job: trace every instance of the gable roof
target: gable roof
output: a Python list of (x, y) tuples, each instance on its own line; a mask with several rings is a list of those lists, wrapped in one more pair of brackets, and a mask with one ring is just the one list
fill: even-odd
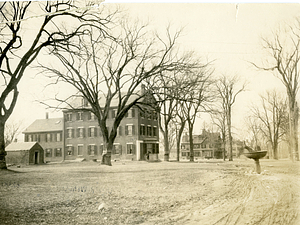
[(32, 149), (36, 144), (39, 145), (37, 142), (14, 142), (10, 144), (4, 149), (7, 151), (13, 151), (28, 150)]
[(24, 133), (43, 132), (60, 131), (64, 130), (63, 129), (63, 118), (50, 118), (48, 119), (40, 119), (36, 120), (29, 126), (22, 132)]

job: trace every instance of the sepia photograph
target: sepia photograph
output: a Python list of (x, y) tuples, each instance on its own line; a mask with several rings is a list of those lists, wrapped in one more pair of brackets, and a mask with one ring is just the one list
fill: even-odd
[(183, 225), (300, 225), (299, 133), (300, 41), (300, 4), (296, 2), (285, 3), (273, 2), (234, 2), (173, 1), (55, 0), (43, 1), (0, 1), (0, 224), (38, 224)]

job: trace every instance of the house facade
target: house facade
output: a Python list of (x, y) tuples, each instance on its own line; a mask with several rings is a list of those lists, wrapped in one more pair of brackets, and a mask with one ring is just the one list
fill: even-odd
[(24, 135), (24, 142), (38, 142), (44, 150), (44, 158), (45, 162), (50, 161), (63, 161), (63, 118), (49, 118), (47, 113), (46, 115), (46, 119), (40, 119), (36, 120), (28, 127), (27, 127), (23, 133)]
[[(112, 159), (125, 160), (146, 160), (147, 153), (149, 153), (149, 160), (155, 160), (158, 158), (159, 148), (159, 141), (158, 128), (157, 113), (150, 110), (143, 110), (133, 106), (122, 120), (119, 126), (112, 153)], [(97, 118), (89, 111), (77, 109), (76, 110), (70, 109), (63, 112), (64, 123), (65, 151), (65, 159), (69, 159), (84, 158), (88, 160), (101, 159), (103, 151), (104, 151), (103, 140), (100, 128), (98, 125)], [(107, 125), (109, 132), (112, 127), (116, 111), (116, 110), (113, 106), (109, 111), (109, 116), (107, 120)]]
[[(219, 133), (210, 132), (203, 129), (201, 135), (193, 135), (193, 143), (194, 157), (197, 158), (222, 158), (223, 149), (224, 149), (222, 145), (222, 141)], [(182, 138), (181, 147), (181, 157), (184, 159), (189, 159), (190, 155), (190, 148), (189, 137), (186, 133)]]

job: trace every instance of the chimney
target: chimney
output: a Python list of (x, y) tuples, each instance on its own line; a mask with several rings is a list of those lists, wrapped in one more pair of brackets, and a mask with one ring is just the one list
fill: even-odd
[(46, 112), (46, 119), (49, 119), (49, 114), (50, 113)]

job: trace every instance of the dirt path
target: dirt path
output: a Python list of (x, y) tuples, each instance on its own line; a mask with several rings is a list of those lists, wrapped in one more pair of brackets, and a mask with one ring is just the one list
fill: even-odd
[[(290, 174), (260, 174), (262, 175), (254, 174), (241, 173), (227, 185), (226, 182), (229, 180), (223, 179), (214, 181), (211, 186), (211, 192), (207, 197), (211, 202), (200, 200), (197, 202), (188, 202), (170, 213), (163, 213), (159, 224), (177, 224), (226, 225), (237, 225), (241, 224), (254, 225), (288, 225), (295, 225), (299, 224), (299, 205), (300, 201), (299, 192), (300, 188), (299, 181), (299, 176)], [(149, 220), (146, 224), (157, 224), (157, 221), (153, 223)]]

